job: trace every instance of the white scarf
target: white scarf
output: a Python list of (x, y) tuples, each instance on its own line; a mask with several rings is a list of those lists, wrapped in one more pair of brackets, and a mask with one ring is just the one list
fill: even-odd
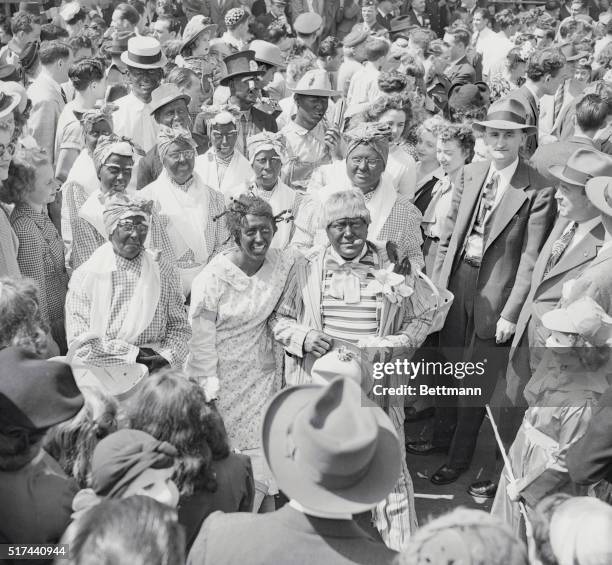
[(104, 205), (101, 203), (102, 193), (99, 188), (89, 195), (89, 196), (78, 212), (78, 216), (86, 221), (90, 224), (106, 239), (109, 239), (104, 225), (103, 218)]
[(397, 193), (390, 179), (383, 173), (378, 187), (374, 190), (371, 198), (365, 202), (370, 213), (371, 221), (368, 231), (369, 237), (375, 239), (381, 239), (380, 234), (397, 199)]
[(66, 179), (65, 183), (73, 182), (80, 185), (89, 196), (98, 189), (100, 185), (100, 182), (96, 173), (95, 166), (92, 158), (87, 149), (83, 149), (73, 164)]
[(238, 150), (234, 150), (232, 158), (225, 172), (221, 184), (219, 181), (216, 158), (212, 148), (203, 155), (196, 157), (194, 170), (202, 179), (204, 183), (210, 187), (223, 193), (227, 197), (232, 189), (238, 185), (242, 184), (253, 176), (253, 171), (249, 162)]
[(193, 177), (193, 182), (187, 193), (174, 186), (166, 170), (164, 168), (159, 177), (144, 190), (149, 196), (159, 204), (162, 214), (169, 218), (168, 234), (172, 242), (177, 258), (181, 258), (190, 248), (193, 252), (196, 260), (199, 264), (206, 264), (209, 257), (209, 252), (206, 239), (206, 225), (209, 220), (209, 188), (195, 171)]
[[(90, 319), (90, 330), (95, 336), (106, 337), (110, 321), (113, 291), (112, 280), (112, 272), (117, 270), (116, 259), (112, 244), (108, 242), (96, 250), (89, 259), (80, 267), (89, 275), (84, 278), (83, 289), (91, 302)], [(142, 261), (141, 272), (129, 304), (125, 317), (116, 338), (129, 343), (134, 343), (137, 339), (152, 323), (159, 301), (161, 289), (159, 264), (155, 260), (149, 251), (142, 251), (141, 255)]]

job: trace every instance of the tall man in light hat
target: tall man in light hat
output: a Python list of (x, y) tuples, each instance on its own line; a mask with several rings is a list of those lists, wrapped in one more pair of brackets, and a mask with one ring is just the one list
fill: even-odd
[(392, 564), (397, 554), (373, 539), (359, 527), (353, 516), (371, 509), (388, 495), (400, 475), (401, 453), (398, 438), (389, 419), (381, 409), (362, 399), (360, 386), (349, 379), (338, 377), (326, 386), (305, 385), (284, 389), (272, 401), (264, 417), (262, 429), (264, 456), (280, 488), (291, 500), (279, 511), (265, 514), (233, 514), (213, 513), (206, 520), (191, 549), (188, 559), (189, 565), (240, 565), (247, 562), (256, 565), (304, 565), (314, 563), (330, 565), (347, 565), (355, 563)]
[(221, 78), (220, 85), (229, 87), (230, 93), (229, 103), (238, 107), (240, 113), (237, 123), (237, 134), (236, 147), (247, 158), (247, 140), (249, 136), (254, 135), (264, 130), (274, 132), (279, 129), (273, 116), (255, 107), (261, 96), (259, 79), (263, 74), (254, 58), (254, 51), (248, 50), (228, 56), (224, 60), (228, 73)]
[(159, 41), (152, 37), (137, 36), (128, 40), (128, 50), (121, 54), (121, 60), (127, 67), (128, 79), (132, 92), (115, 102), (118, 108), (115, 112), (113, 117), (115, 134), (129, 138), (146, 152), (152, 149), (156, 143), (158, 127), (152, 115), (150, 103), (153, 91), (160, 85), (163, 75), (163, 67), (166, 62)]
[(287, 125), (281, 130), (287, 141), (288, 162), (283, 173), (283, 179), (288, 185), (301, 190), (305, 189), (315, 169), (321, 165), (343, 157), (339, 128), (334, 124), (330, 124), (325, 117), (328, 107), (330, 97), (339, 95), (339, 92), (332, 90), (327, 72), (322, 69), (307, 71), (293, 90), (294, 98), (297, 107), (295, 115)]
[(505, 372), (510, 339), (515, 332), (520, 311), (528, 295), (534, 264), (554, 222), (555, 211), (554, 192), (545, 179), (519, 157), (519, 150), (525, 139), (536, 128), (528, 125), (523, 107), (517, 100), (500, 100), (489, 108), (486, 120), (472, 124), (474, 129), (483, 133), (484, 142), (488, 148), (492, 159), (466, 165), (453, 195), (449, 216), (442, 233), (431, 278), (441, 287), (448, 289), (456, 296), (440, 335), (440, 345), (449, 348), (450, 361), (481, 361), (488, 359), (485, 373), (480, 379), (468, 378), (460, 381), (450, 376), (444, 384), (453, 388), (460, 386), (480, 386), (483, 394), (477, 398), (458, 396), (447, 402), (440, 398), (433, 442), (422, 445), (408, 444), (409, 451), (420, 454), (448, 450), (449, 459), (430, 479), (435, 484), (447, 484), (455, 481), (469, 467), (485, 411), (484, 405), (491, 397), (498, 377)]

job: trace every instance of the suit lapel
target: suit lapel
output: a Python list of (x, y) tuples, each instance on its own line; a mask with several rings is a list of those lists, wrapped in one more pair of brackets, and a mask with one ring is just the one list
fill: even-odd
[(543, 282), (546, 265), (550, 256), (554, 242), (560, 237), (570, 221), (563, 218), (560, 218), (554, 225), (550, 235), (543, 247), (534, 266), (532, 281), (533, 286), (536, 287)]
[(601, 239), (595, 236), (595, 232), (601, 230), (603, 237), (603, 226), (598, 224), (579, 242), (565, 254), (563, 254), (558, 262), (544, 278), (546, 280), (552, 277), (558, 276), (586, 262), (593, 260), (596, 256), (602, 244)]
[(535, 123), (537, 126), (539, 115), (538, 101), (530, 90), (525, 86), (522, 87), (522, 89), (526, 99), (530, 106), (532, 113), (535, 118)]
[(527, 199), (524, 189), (529, 186), (529, 180), (528, 169), (520, 160), (516, 171), (496, 208), (494, 209), (488, 223), (489, 229), (487, 230), (485, 225), (485, 234), (484, 253), (506, 227), (513, 217), (520, 209)]

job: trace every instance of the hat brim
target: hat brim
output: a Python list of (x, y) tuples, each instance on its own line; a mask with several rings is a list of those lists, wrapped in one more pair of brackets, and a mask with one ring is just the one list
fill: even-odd
[(217, 24), (207, 24), (194, 35), (186, 40), (184, 40), (182, 44), (179, 52), (183, 52), (183, 49), (191, 44), (199, 37), (203, 34), (209, 32), (213, 35), (216, 33), (217, 28)]
[(357, 514), (371, 509), (384, 499), (391, 492), (401, 473), (401, 455), (397, 435), (388, 416), (379, 407), (371, 408), (363, 406), (362, 410), (374, 410), (379, 432), (375, 452), (370, 466), (366, 474), (353, 486), (341, 489), (325, 488), (314, 481), (312, 476), (306, 468), (290, 456), (285, 442), (296, 414), (320, 395), (321, 387), (316, 385), (302, 385), (283, 390), (273, 398), (265, 414), (262, 426), (264, 456), (281, 490), (290, 498), (294, 499), (308, 509), (324, 512)]
[(174, 96), (169, 96), (159, 101), (154, 105), (150, 105), (151, 107), (150, 113), (151, 115), (160, 108), (177, 100), (181, 99), (185, 100), (186, 104), (189, 105), (191, 98), (186, 94), (182, 93)]
[(489, 128), (503, 130), (522, 130), (528, 135), (536, 134), (538, 130), (535, 126), (520, 124), (505, 120), (490, 120), (486, 121), (474, 122), (472, 125), (473, 129), (477, 131), (484, 131), (487, 127)]
[(5, 108), (0, 111), (0, 119), (4, 118), (12, 113), (15, 108), (19, 105), (20, 101), (20, 97), (18, 94), (10, 93), (5, 93), (5, 95), (11, 99), (11, 103)]
[(166, 58), (163, 52), (161, 53), (161, 57), (159, 61), (155, 63), (147, 64), (143, 63), (139, 63), (129, 59), (129, 51), (124, 51), (120, 57), (121, 61), (128, 67), (138, 68), (148, 70), (159, 69), (163, 69), (167, 62)]
[(304, 89), (292, 89), (292, 94), (299, 94), (313, 96), (325, 97), (329, 97), (340, 96), (342, 93), (338, 91), (323, 89), (310, 89), (312, 90)]
[(612, 187), (612, 177), (596, 177), (587, 181), (585, 188), (586, 195), (589, 201), (599, 210), (603, 213), (609, 216), (612, 216), (612, 205), (606, 201), (605, 192), (609, 184)]
[(574, 179), (569, 178), (564, 175), (563, 172), (565, 168), (565, 164), (556, 164), (548, 167), (548, 171), (552, 176), (561, 181), (570, 185), (580, 187), (584, 187), (586, 183), (582, 183), (578, 182)]
[(238, 78), (253, 77), (253, 78), (261, 76), (266, 72), (258, 70), (259, 71), (244, 71), (230, 74), (225, 76), (220, 79), (220, 84), (223, 86), (227, 86), (227, 83), (232, 80)]
[(564, 333), (578, 333), (577, 329), (573, 323), (565, 309), (556, 309), (544, 313), (541, 320), (544, 327), (552, 331), (556, 331)]
[(260, 57), (255, 57), (255, 61), (270, 65), (279, 69), (283, 69), (283, 70), (287, 68), (286, 63), (283, 61), (277, 60), (277, 61)]

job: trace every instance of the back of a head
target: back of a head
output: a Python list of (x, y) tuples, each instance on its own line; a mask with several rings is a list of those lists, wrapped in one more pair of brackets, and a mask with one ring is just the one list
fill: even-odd
[(373, 62), (377, 61), (388, 54), (390, 47), (389, 43), (385, 39), (373, 37), (368, 39), (365, 47), (365, 51), (366, 57), (369, 62)]
[(66, 565), (182, 565), (185, 561), (184, 549), (185, 537), (183, 527), (178, 524), (176, 514), (172, 509), (157, 502), (149, 497), (132, 496), (125, 499), (103, 501), (86, 512), (72, 523), (64, 535), (62, 542), (70, 545), (70, 558)]
[(527, 551), (524, 545), (505, 524), (484, 511), (459, 507), (446, 514), (435, 519), (422, 527), (412, 536), (398, 559), (398, 565), (419, 565), (449, 563), (469, 563), (473, 565), (489, 565), (496, 563), (507, 565), (528, 565)]
[(45, 41), (41, 43), (39, 54), (40, 61), (43, 66), (51, 65), (61, 59), (65, 60), (69, 58), (71, 53), (70, 49), (66, 43), (58, 40), (51, 41)]
[(526, 74), (529, 79), (535, 82), (539, 82), (547, 73), (555, 78), (565, 65), (565, 58), (562, 52), (557, 47), (549, 47), (541, 50), (537, 50), (529, 57)]
[(607, 121), (608, 113), (608, 103), (596, 94), (585, 94), (579, 100), (576, 105), (576, 124), (584, 131), (595, 131), (604, 127)]

